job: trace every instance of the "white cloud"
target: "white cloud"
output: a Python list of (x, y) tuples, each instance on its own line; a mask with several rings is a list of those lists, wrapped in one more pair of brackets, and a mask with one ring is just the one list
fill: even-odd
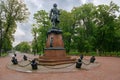
[(22, 28), (17, 27), (17, 29), (14, 35), (16, 36), (14, 37), (21, 36), (25, 36), (25, 32), (22, 30), (20, 29)]
[(120, 0), (93, 0), (93, 3), (96, 5), (104, 4), (109, 5), (110, 2), (112, 1), (119, 6), (120, 6)]
[(13, 46), (15, 46), (22, 41), (21, 40), (20, 38), (24, 37), (25, 36), (26, 36), (25, 32), (18, 26), (16, 31), (14, 35), (15, 41), (13, 42)]
[[(43, 1), (41, 0), (31, 0), (31, 3), (37, 6), (38, 9), (43, 7), (42, 6)], [(28, 1), (29, 1), (30, 0), (28, 0)]]
[(84, 4), (86, 3), (86, 0), (81, 0), (83, 5)]

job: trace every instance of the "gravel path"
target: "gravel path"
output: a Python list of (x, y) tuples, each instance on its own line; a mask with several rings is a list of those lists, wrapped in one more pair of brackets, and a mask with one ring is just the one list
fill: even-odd
[[(53, 72), (49, 73), (26, 73), (20, 72), (13, 70), (7, 68), (7, 64), (9, 63), (11, 59), (11, 55), (7, 57), (0, 58), (0, 80), (120, 80), (120, 58), (114, 57), (96, 57), (98, 63), (99, 61), (101, 65), (98, 67), (88, 70), (80, 70), (72, 72), (57, 72), (51, 73)], [(18, 57), (18, 59), (22, 59), (21, 58), (22, 55)], [(85, 57), (88, 59), (91, 57)], [(37, 57), (36, 55), (35, 57)], [(31, 57), (32, 59), (32, 56)]]

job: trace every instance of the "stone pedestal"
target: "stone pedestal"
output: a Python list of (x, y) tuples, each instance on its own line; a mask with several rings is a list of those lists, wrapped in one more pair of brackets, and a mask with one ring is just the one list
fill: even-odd
[(44, 55), (43, 56), (39, 56), (39, 63), (43, 65), (55, 65), (69, 63), (74, 63), (75, 61), (75, 59), (71, 59), (70, 57), (66, 55), (66, 51), (65, 50), (63, 41), (62, 36), (62, 31), (58, 29), (54, 28), (53, 28), (49, 30), (48, 33), (48, 37), (46, 43), (46, 47), (44, 51)]

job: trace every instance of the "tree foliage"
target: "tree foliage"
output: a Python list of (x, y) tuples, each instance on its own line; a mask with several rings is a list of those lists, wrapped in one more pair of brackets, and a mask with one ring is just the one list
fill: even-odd
[(48, 13), (44, 10), (39, 10), (41, 11), (36, 11), (38, 12), (34, 14), (34, 19), (36, 20), (36, 24), (33, 24), (33, 27), (32, 31), (34, 38), (32, 45), (33, 43), (32, 47), (34, 52), (35, 50), (38, 54), (38, 52), (43, 52), (43, 51), (45, 44), (47, 36), (47, 32), (50, 26), (50, 23)]
[(30, 53), (31, 47), (28, 42), (23, 42), (19, 43), (19, 44), (15, 46), (15, 50), (22, 52), (28, 53), (29, 51)]
[[(97, 21), (96, 38), (96, 47), (101, 50), (104, 51), (117, 51), (114, 49), (118, 47), (114, 47), (118, 45), (114, 44), (119, 41), (116, 41), (120, 39), (116, 39), (116, 28), (120, 26), (115, 23), (118, 21), (117, 16), (116, 17), (115, 12), (118, 12), (119, 11), (119, 7), (115, 4), (112, 2), (111, 2), (109, 6), (107, 5), (101, 5), (97, 6), (97, 11), (96, 15)], [(117, 38), (119, 38), (118, 35)]]
[(17, 25), (16, 23), (18, 22), (22, 22), (26, 20), (27, 19), (29, 14), (28, 9), (24, 3), (23, 1), (19, 0), (1, 0), (0, 3), (0, 24), (1, 22), (0, 27), (0, 29), (2, 33), (1, 42), (0, 49), (4, 49), (4, 51), (10, 50), (12, 47), (12, 42), (14, 41), (14, 37), (13, 34), (15, 33)]
[(72, 45), (72, 38), (74, 35), (74, 30), (75, 24), (74, 26), (75, 23), (74, 22), (73, 15), (71, 13), (64, 10), (59, 11), (61, 12), (60, 19), (61, 23), (60, 21), (59, 27), (63, 30), (63, 39), (65, 46), (67, 52), (69, 53), (70, 50)]

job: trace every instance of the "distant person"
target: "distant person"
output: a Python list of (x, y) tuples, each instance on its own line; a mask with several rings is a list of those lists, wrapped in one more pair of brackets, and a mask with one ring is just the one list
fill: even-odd
[(35, 56), (37, 52), (37, 51), (38, 50), (34, 50), (32, 51), (34, 55)]

